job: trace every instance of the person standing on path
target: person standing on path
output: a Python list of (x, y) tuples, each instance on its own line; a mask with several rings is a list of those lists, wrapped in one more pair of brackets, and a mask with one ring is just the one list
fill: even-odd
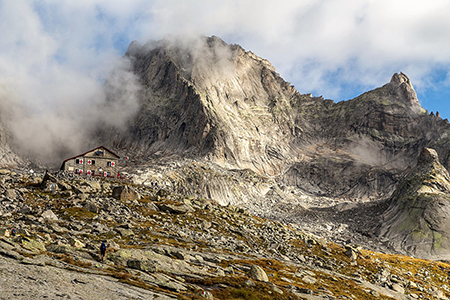
[(103, 261), (104, 261), (106, 253), (106, 249), (107, 251), (105, 242), (104, 240), (101, 244), (100, 249), (100, 260)]

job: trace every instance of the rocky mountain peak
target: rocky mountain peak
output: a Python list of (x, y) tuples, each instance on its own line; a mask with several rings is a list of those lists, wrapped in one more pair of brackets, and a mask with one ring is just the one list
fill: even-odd
[(129, 149), (144, 147), (146, 153), (181, 154), (185, 156), (203, 156), (220, 164), (234, 167), (255, 169), (262, 173), (277, 174), (283, 167), (283, 158), (290, 149), (291, 135), (295, 128), (294, 119), (288, 115), (291, 108), (291, 102), (299, 93), (288, 83), (283, 80), (268, 61), (242, 49), (239, 45), (228, 44), (216, 36), (201, 38), (169, 37), (159, 41), (151, 41), (142, 46), (135, 42), (131, 44), (127, 52), (132, 62), (132, 68), (140, 80), (144, 90), (141, 109), (131, 127), (131, 134), (127, 134), (119, 143)]
[(142, 47), (142, 45), (137, 41), (132, 41), (129, 46), (127, 50), (126, 51), (125, 55), (126, 57), (133, 56), (137, 55)]
[(391, 78), (390, 84), (399, 86), (400, 85), (404, 83), (411, 86), (412, 87), (410, 80), (407, 75), (402, 72), (398, 73), (394, 73), (392, 77)]
[(417, 113), (423, 110), (418, 100), (417, 95), (412, 84), (410, 80), (404, 73), (400, 72), (401, 73), (395, 73), (392, 77), (390, 82), (388, 85), (390, 92), (395, 95), (397, 99), (401, 100), (402, 102), (410, 104), (412, 109)]

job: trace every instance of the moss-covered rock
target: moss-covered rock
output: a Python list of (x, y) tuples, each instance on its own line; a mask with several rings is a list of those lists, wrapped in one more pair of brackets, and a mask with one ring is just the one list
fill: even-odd
[(19, 237), (14, 240), (14, 241), (18, 243), (24, 248), (28, 250), (33, 252), (40, 253), (41, 251), (45, 251), (46, 249), (43, 243), (34, 239), (33, 239), (26, 237)]

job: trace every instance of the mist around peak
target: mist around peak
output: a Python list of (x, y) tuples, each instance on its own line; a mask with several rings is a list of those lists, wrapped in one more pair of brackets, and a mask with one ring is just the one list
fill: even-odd
[(123, 128), (126, 122), (138, 109), (138, 103), (137, 99), (140, 88), (134, 74), (130, 72), (128, 59), (124, 58), (114, 62), (108, 73), (106, 81), (94, 76), (86, 76), (68, 69), (54, 66), (38, 77), (30, 74), (0, 81), (0, 104), (1, 118), (11, 135), (11, 148), (18, 154), (46, 167), (57, 167), (64, 158), (82, 152), (96, 144), (94, 133), (98, 126), (107, 126), (119, 129)]
[(172, 59), (182, 71), (182, 75), (188, 80), (196, 81), (198, 83), (207, 85), (219, 81), (228, 79), (234, 77), (236, 73), (234, 60), (238, 49), (243, 49), (236, 45), (229, 45), (218, 37), (214, 36), (208, 37), (200, 35), (188, 35), (184, 36), (178, 35), (167, 35), (161, 40), (157, 41), (151, 40), (143, 45), (135, 41), (131, 43), (126, 53), (126, 56), (137, 58), (141, 58), (149, 55), (154, 51), (160, 51)]

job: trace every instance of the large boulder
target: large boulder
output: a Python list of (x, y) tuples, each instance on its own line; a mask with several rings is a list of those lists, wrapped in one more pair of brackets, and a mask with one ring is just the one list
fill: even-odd
[(154, 273), (156, 270), (156, 268), (155, 263), (147, 260), (141, 259), (131, 259), (127, 261), (127, 267), (134, 269), (141, 270), (141, 271)]
[(52, 210), (47, 210), (43, 212), (41, 216), (42, 218), (53, 221), (57, 221), (58, 219), (58, 218), (54, 213)]
[(37, 240), (26, 237), (19, 237), (14, 240), (14, 241), (19, 244), (24, 248), (33, 252), (38, 253), (39, 253), (46, 250), (46, 249), (43, 243)]
[(95, 213), (99, 213), (99, 208), (94, 202), (90, 201), (86, 202), (84, 206), (83, 205), (84, 209), (85, 209), (90, 212)]
[(253, 279), (258, 281), (267, 282), (269, 281), (268, 277), (266, 273), (261, 267), (256, 265), (252, 265), (248, 273), (248, 276)]
[(84, 248), (85, 246), (86, 245), (79, 240), (75, 238), (70, 238), (69, 241), (69, 243), (72, 247), (77, 248)]
[(16, 198), (20, 195), (19, 194), (15, 189), (7, 189), (4, 194), (6, 198), (10, 199), (8, 200), (13, 200), (18, 199)]
[(112, 194), (112, 196), (118, 200), (125, 201), (129, 201), (138, 200), (141, 198), (139, 194), (136, 190), (126, 185), (125, 186), (121, 186), (113, 187)]

